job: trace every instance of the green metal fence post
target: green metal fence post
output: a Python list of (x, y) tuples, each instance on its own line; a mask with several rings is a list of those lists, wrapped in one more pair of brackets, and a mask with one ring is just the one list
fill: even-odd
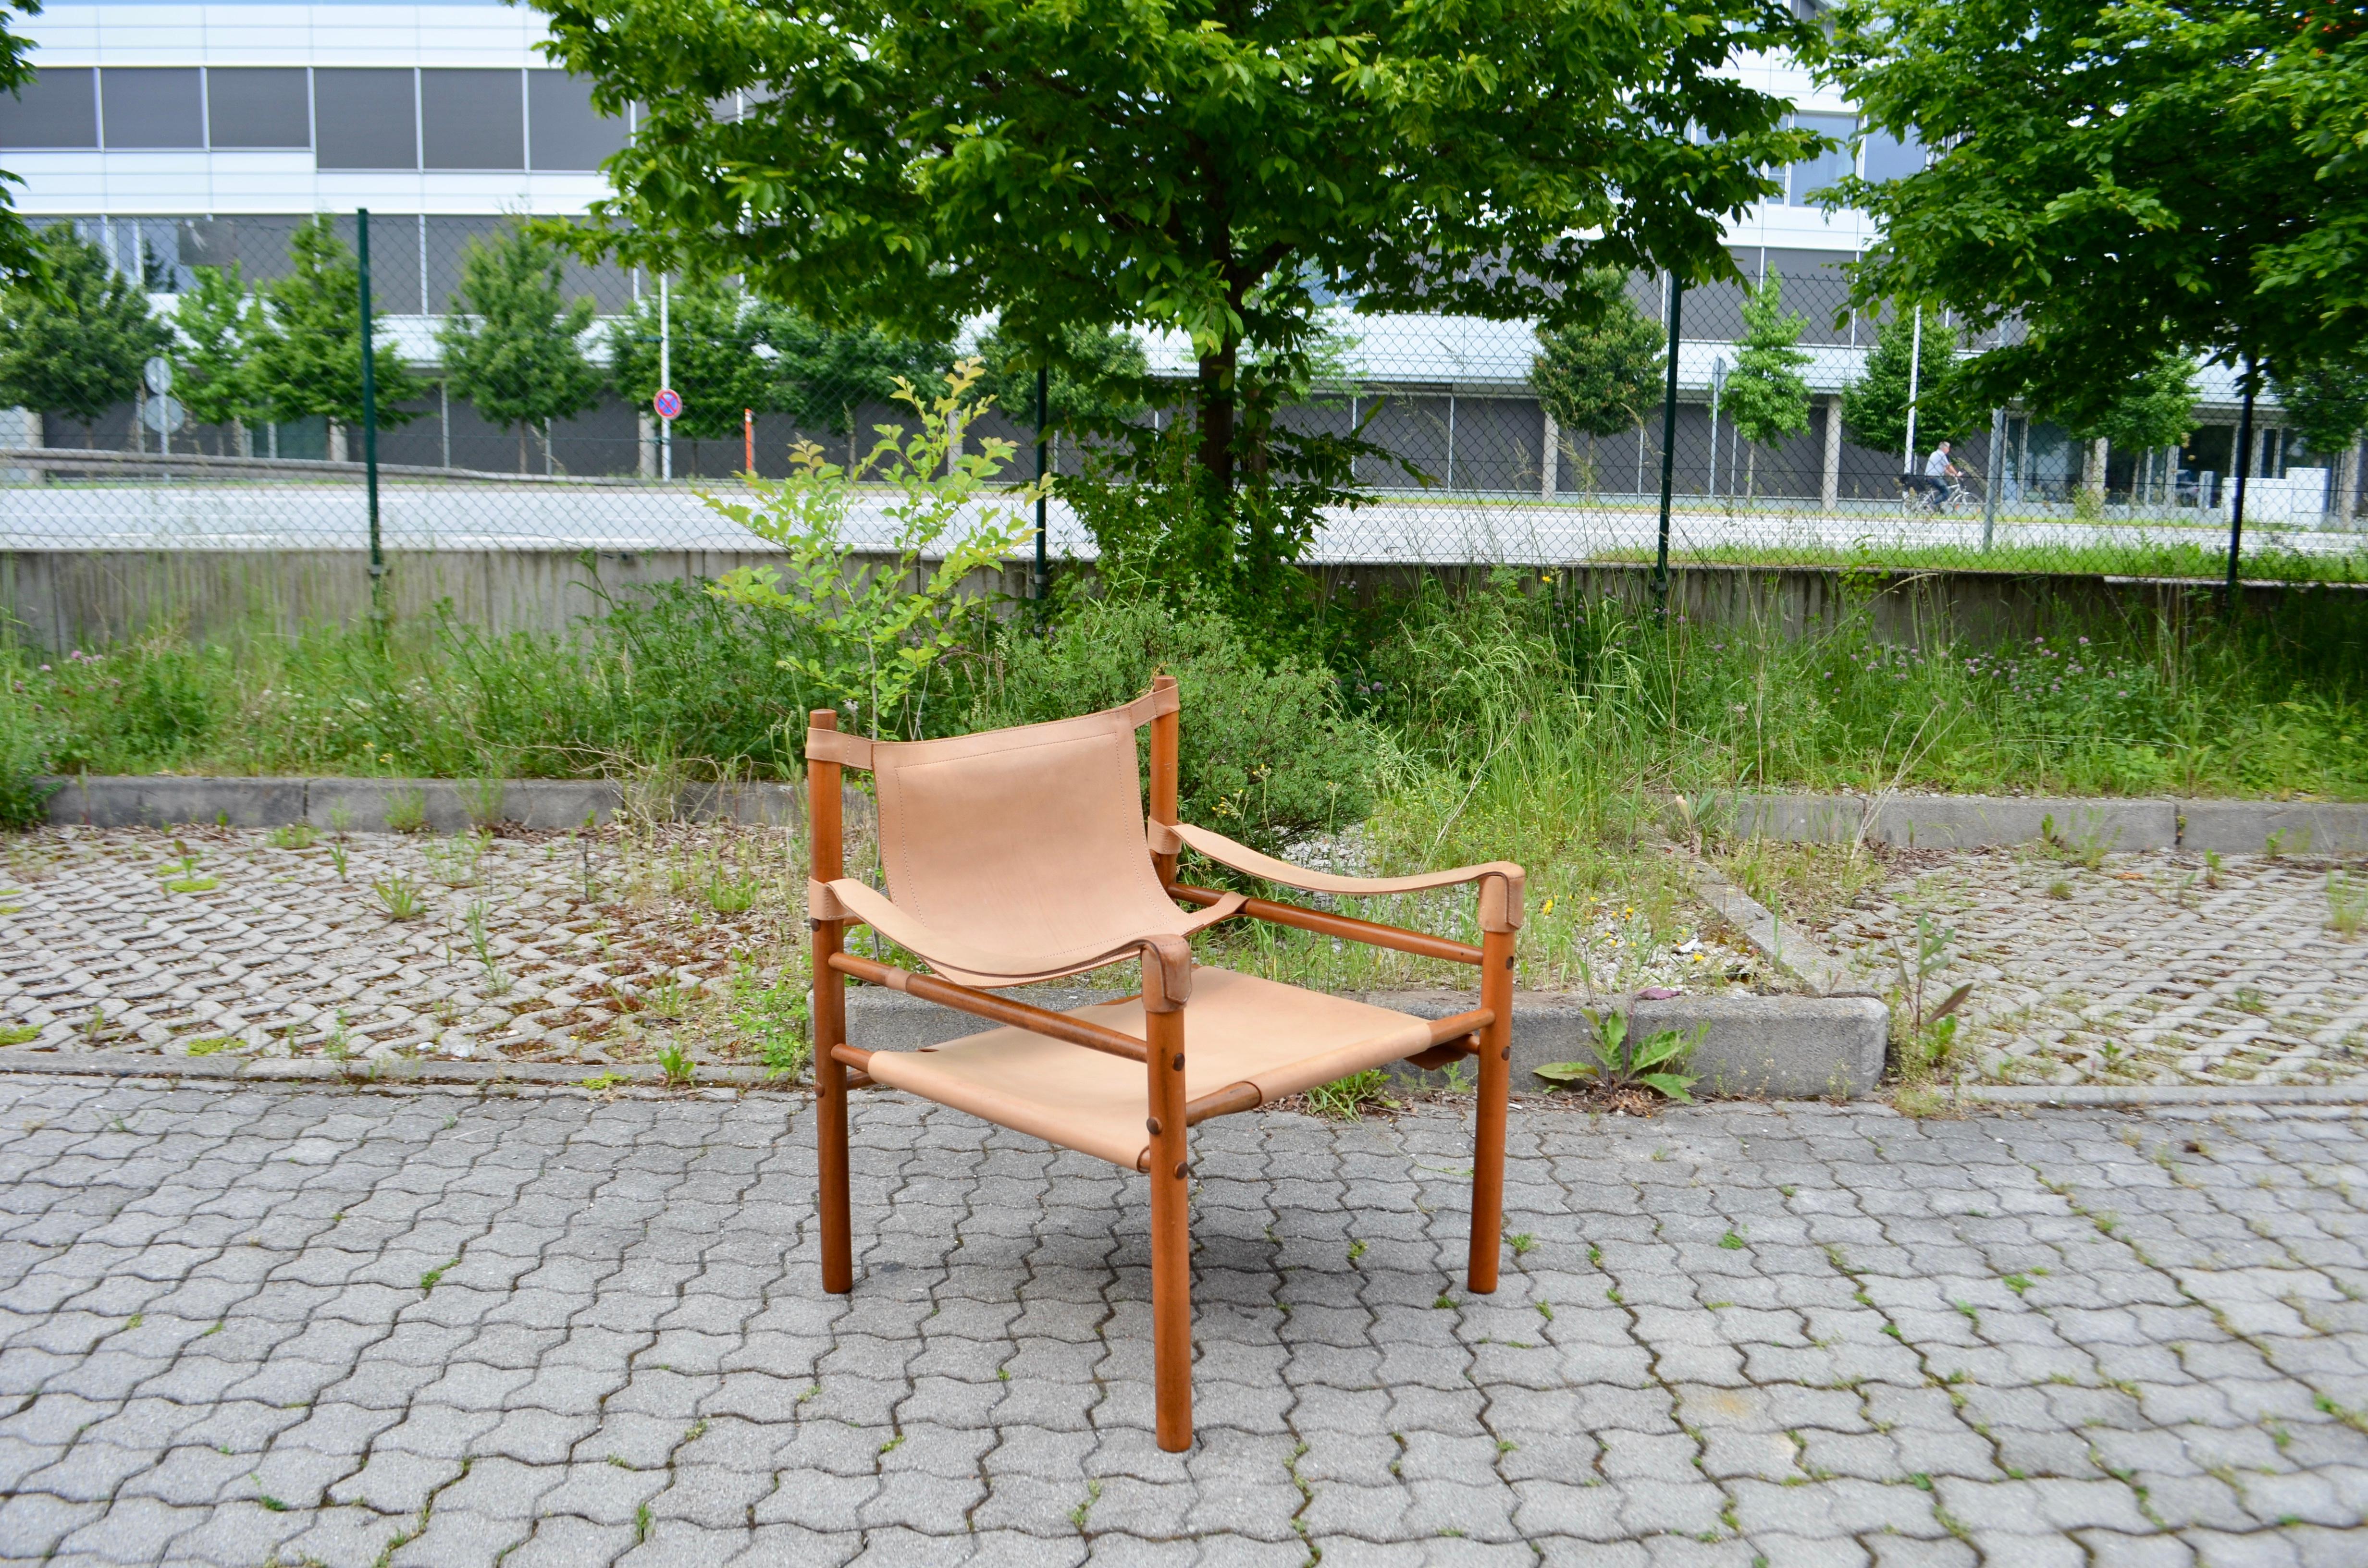
[(375, 400), (374, 340), (370, 275), (370, 217), (367, 209), (357, 209), (362, 443), (366, 479), (371, 610), (372, 620), (382, 631), (386, 619), (383, 590), (384, 568), (381, 542)]
[(1049, 368), (1041, 366), (1037, 371), (1035, 417), (1036, 476), (1041, 490), (1035, 503), (1035, 551), (1033, 590), (1040, 627), (1046, 618), (1049, 585), (1047, 500), (1041, 488), (1047, 473), (1048, 457), (1047, 426), (1049, 422)]
[(1677, 409), (1681, 312), (1682, 279), (1672, 270), (1668, 275), (1669, 294), (1667, 328), (1665, 396), (1656, 561), (1653, 585), (1656, 602), (1666, 608), (1669, 583), (1668, 562), (1673, 485), (1674, 440)]
[(2224, 595), (2224, 615), (2233, 618), (2239, 610), (2239, 571), (2248, 472), (2252, 463), (2253, 426), (2259, 368), (2251, 353), (2244, 354), (2245, 367), (2239, 427), (2233, 464), (2234, 473), (2230, 530)]

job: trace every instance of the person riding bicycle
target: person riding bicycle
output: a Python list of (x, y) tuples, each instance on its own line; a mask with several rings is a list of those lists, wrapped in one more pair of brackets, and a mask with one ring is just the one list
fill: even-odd
[(1947, 501), (1951, 494), (1952, 482), (1964, 476), (1951, 460), (1951, 443), (1946, 439), (1940, 441), (1928, 459), (1921, 473), (1904, 476), (1906, 483), (1913, 489), (1930, 496), (1929, 504), (1936, 508)]

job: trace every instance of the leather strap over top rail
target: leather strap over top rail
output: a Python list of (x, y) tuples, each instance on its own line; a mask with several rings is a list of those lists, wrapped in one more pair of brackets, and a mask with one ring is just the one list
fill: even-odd
[[(809, 759), (870, 771), (874, 770), (874, 742), (869, 738), (840, 731), (808, 728), (806, 754)], [(1133, 700), (1113, 710), (1132, 727), (1139, 729), (1159, 716), (1180, 711), (1180, 699), (1176, 687), (1154, 687)]]
[(868, 738), (835, 730), (825, 730), (810, 727), (807, 733), (806, 755), (810, 760), (834, 763), (870, 771), (873, 767), (873, 742)]

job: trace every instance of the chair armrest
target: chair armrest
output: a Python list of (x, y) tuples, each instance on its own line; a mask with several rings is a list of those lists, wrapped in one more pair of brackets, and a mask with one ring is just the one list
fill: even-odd
[(1145, 932), (1113, 943), (1038, 954), (1014, 954), (986, 949), (935, 931), (922, 920), (859, 880), (843, 878), (827, 883), (808, 880), (808, 917), (819, 920), (852, 920), (866, 925), (939, 968), (991, 984), (1022, 984), (1058, 977), (1101, 963), (1140, 957), (1169, 1004), (1179, 1006), (1190, 994), (1191, 963), (1189, 942), (1175, 932)]
[(1393, 878), (1359, 878), (1315, 871), (1260, 853), (1223, 835), (1190, 824), (1153, 823), (1150, 827), (1150, 847), (1155, 854), (1174, 854), (1186, 847), (1237, 870), (1304, 891), (1351, 896), (1367, 896), (1425, 891), (1473, 881), (1480, 882), (1479, 924), (1484, 931), (1515, 931), (1523, 923), (1524, 871), (1517, 863), (1497, 861)]

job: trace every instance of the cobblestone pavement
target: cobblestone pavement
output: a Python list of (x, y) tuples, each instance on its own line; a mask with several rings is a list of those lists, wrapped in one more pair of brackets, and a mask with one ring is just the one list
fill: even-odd
[[(2039, 850), (1893, 851), (1883, 882), (1816, 933), (1827, 946), (1886, 985), (1897, 983), (1902, 956), (1918, 944), (1918, 915), (1951, 935), (1948, 964), (1927, 982), (1928, 1009), (1963, 982), (1974, 983), (1960, 1039), (1987, 1074), (2010, 1081), (2047, 1083), (2326, 1082), (2368, 1077), (2368, 873), (2309, 862), (2230, 856), (2215, 869), (2198, 854), (2156, 853), (2107, 856), (2093, 868)], [(2335, 927), (2341, 907), (2354, 909), (2349, 934)]]
[[(735, 1032), (720, 1015), (736, 998), (745, 1016), (793, 998), (769, 995), (754, 962), (795, 932), (786, 835), (751, 830), (434, 838), (371, 834), (292, 845), (287, 835), (207, 829), (95, 831), (67, 828), (24, 835), (7, 847), (0, 919), (0, 1044), (35, 1053), (96, 1048), (182, 1055), (233, 1051), (267, 1055), (603, 1061), (643, 1059), (677, 1041), (697, 1060), (734, 1054)], [(390, 899), (408, 896), (418, 912), (393, 919)]]
[(0, 1086), (0, 1557), (60, 1563), (779, 1563), (1447, 1564), (2358, 1564), (2368, 1560), (2368, 1122), (2334, 1111), (2135, 1117), (2084, 1112), (1916, 1122), (1879, 1108), (1735, 1106), (1609, 1120), (1533, 1106), (1513, 1115), (1505, 1285), (1485, 1300), (1460, 1290), (1469, 1134), (1455, 1108), (1343, 1125), (1280, 1113), (1212, 1122), (1196, 1133), (1197, 1449), (1177, 1457), (1152, 1442), (1144, 1205), (1131, 1176), (910, 1100), (858, 1096), (855, 1294), (817, 1290), (806, 1102), (795, 1096), (642, 1098), (94, 1084), (25, 1076)]

